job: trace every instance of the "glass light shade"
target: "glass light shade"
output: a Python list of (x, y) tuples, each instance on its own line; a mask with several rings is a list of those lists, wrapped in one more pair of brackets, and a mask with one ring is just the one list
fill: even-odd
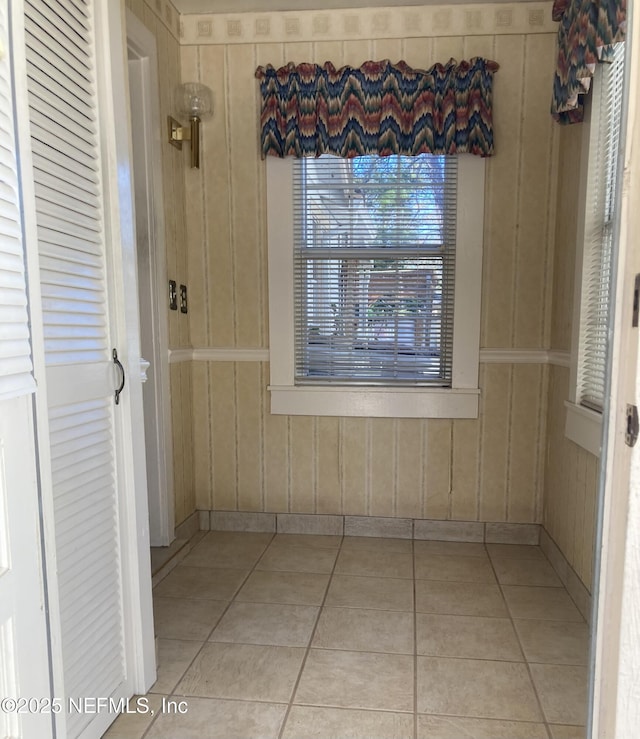
[(176, 89), (176, 104), (181, 113), (192, 118), (197, 118), (204, 120), (212, 115), (213, 105), (213, 94), (210, 88), (200, 83), (191, 82), (182, 84)]

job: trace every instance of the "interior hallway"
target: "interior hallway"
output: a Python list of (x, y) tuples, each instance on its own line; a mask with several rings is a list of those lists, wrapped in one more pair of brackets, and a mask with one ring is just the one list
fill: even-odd
[[(306, 738), (423, 739), (584, 739), (589, 628), (539, 547), (357, 537), (211, 532), (154, 588), (155, 626), (158, 638), (158, 679), (148, 697), (156, 716), (121, 716), (105, 736), (109, 739), (211, 739)], [(188, 702), (188, 713), (174, 716), (159, 711), (163, 695)]]

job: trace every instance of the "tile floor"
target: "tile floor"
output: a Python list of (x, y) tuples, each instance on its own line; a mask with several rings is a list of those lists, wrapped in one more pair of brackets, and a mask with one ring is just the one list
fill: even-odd
[(159, 708), (163, 695), (188, 702), (186, 715), (121, 716), (105, 737), (116, 739), (442, 739), (584, 739), (587, 673), (588, 627), (539, 547), (323, 536), (211, 532), (154, 588), (155, 621), (159, 652), (158, 679), (149, 696), (150, 706)]

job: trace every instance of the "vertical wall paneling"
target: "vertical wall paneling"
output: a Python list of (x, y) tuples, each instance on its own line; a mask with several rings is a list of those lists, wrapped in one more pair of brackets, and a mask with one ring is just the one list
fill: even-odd
[(487, 247), (484, 251), (483, 315), (481, 345), (495, 347), (512, 347), (512, 325), (514, 309), (513, 287), (515, 270), (515, 247), (517, 235), (518, 171), (519, 153), (521, 149), (521, 107), (523, 63), (525, 38), (520, 36), (500, 36), (495, 39), (496, 59), (502, 66), (495, 76), (494, 95), (494, 122), (496, 154), (488, 163), (487, 170), (489, 184), (488, 195), (492, 208), (486, 215), (485, 231)]
[(346, 515), (367, 515), (367, 420), (359, 418), (344, 418), (342, 422), (342, 467), (343, 471), (342, 488), (342, 509)]
[(540, 452), (538, 433), (540, 395), (542, 367), (538, 365), (522, 364), (514, 366), (513, 381), (513, 397), (511, 429), (508, 512), (507, 521), (524, 522), (535, 520), (536, 510), (536, 492), (539, 484), (538, 475), (538, 460)]
[(548, 80), (552, 70), (553, 54), (554, 47), (551, 40), (544, 36), (529, 36), (525, 42), (524, 75), (528, 83), (523, 92), (522, 138), (529, 143), (521, 149), (518, 218), (517, 261), (515, 292), (520, 298), (515, 303), (516, 310), (513, 330), (514, 346), (535, 348), (544, 345), (544, 326), (546, 294), (546, 271), (549, 246), (547, 238), (548, 194), (550, 188), (549, 167), (553, 126), (557, 125), (540, 102), (549, 91)]
[(244, 362), (236, 364), (236, 379), (237, 393), (236, 397), (237, 461), (237, 474), (238, 506), (240, 510), (257, 511), (262, 510), (262, 474), (261, 417), (262, 411), (260, 399), (261, 364)]
[(422, 514), (422, 494), (424, 483), (424, 466), (421, 462), (424, 444), (423, 438), (426, 421), (418, 419), (400, 419), (398, 423), (397, 436), (396, 463), (397, 473), (396, 478), (397, 494), (396, 515), (403, 517), (420, 518)]
[(342, 504), (341, 497), (341, 477), (342, 471), (341, 466), (340, 419), (333, 417), (319, 417), (316, 422), (316, 509), (318, 513), (333, 513), (341, 508)]
[(295, 416), (290, 418), (290, 456), (289, 460), (290, 472), (290, 493), (291, 499), (290, 508), (291, 512), (302, 513), (316, 513), (315, 486), (314, 435), (314, 419), (306, 416)]
[[(254, 73), (257, 64), (311, 61), (359, 64), (368, 59), (403, 59), (418, 68), (474, 55), (490, 56), (500, 63), (494, 86), (495, 156), (487, 162), (482, 324), (482, 346), (494, 348), (544, 348), (556, 315), (549, 312), (548, 277), (559, 263), (554, 251), (553, 197), (558, 151), (548, 113), (552, 60), (542, 61), (554, 46), (554, 27), (536, 28), (516, 3), (500, 6), (514, 22), (508, 33), (497, 26), (495, 10), (489, 6), (462, 12), (447, 6), (416, 10), (404, 19), (406, 34), (396, 35), (398, 9), (365, 9), (332, 16), (326, 25), (317, 13), (300, 13), (281, 24), (268, 14), (247, 15), (235, 24), (216, 16), (199, 16), (197, 24), (190, 20), (181, 51), (182, 73), (208, 84), (214, 91), (214, 118), (203, 126), (204, 166), (195, 180), (186, 175), (188, 270), (197, 315), (191, 316), (191, 341), (199, 348), (267, 348), (266, 217), (265, 166), (259, 156), (259, 100)], [(482, 417), (476, 421), (288, 417), (269, 414), (268, 364), (208, 362), (208, 374), (194, 369), (193, 453), (199, 503), (210, 501), (211, 508), (493, 520), (540, 521), (544, 456), (539, 449), (546, 433), (547, 389), (552, 394), (552, 372), (534, 365), (486, 365), (481, 369)], [(563, 464), (550, 460), (563, 475)]]
[(480, 477), (480, 520), (495, 521), (503, 519), (507, 508), (507, 496), (509, 485), (508, 469), (511, 365), (491, 364), (483, 366), (482, 423), (481, 437), (482, 439)]
[(213, 462), (212, 494), (213, 508), (223, 510), (233, 510), (237, 508), (236, 459), (235, 381), (235, 364), (227, 362), (220, 362), (210, 364), (210, 385), (212, 398), (211, 411), (212, 445), (214, 451)]
[(369, 454), (370, 480), (370, 497), (368, 515), (385, 517), (395, 515), (394, 506), (396, 450), (394, 436), (393, 420), (373, 418), (369, 421), (371, 433), (371, 446)]

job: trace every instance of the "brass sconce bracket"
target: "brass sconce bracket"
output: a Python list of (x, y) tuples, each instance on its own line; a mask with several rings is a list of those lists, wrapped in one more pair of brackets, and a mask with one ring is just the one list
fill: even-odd
[(182, 148), (182, 142), (186, 140), (190, 140), (191, 131), (190, 127), (185, 127), (177, 120), (171, 116), (168, 116), (168, 139), (170, 144), (181, 150)]

